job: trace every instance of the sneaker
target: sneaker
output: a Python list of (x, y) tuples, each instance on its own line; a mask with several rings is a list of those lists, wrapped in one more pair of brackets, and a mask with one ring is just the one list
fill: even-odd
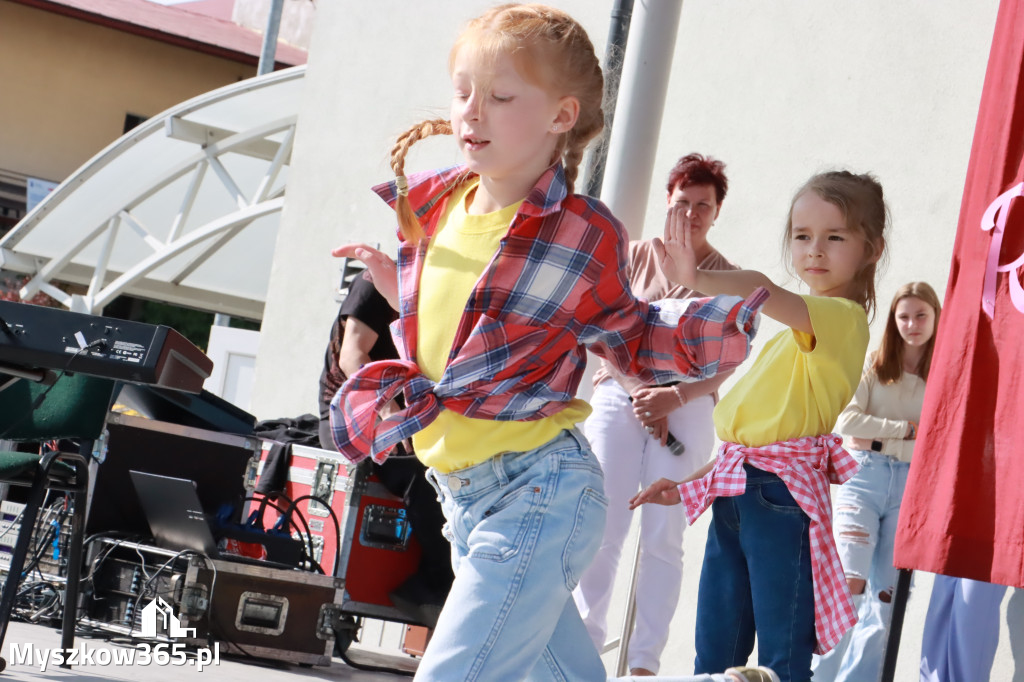
[(779, 676), (773, 671), (766, 667), (734, 667), (725, 671), (725, 675), (731, 675), (744, 682), (780, 682)]

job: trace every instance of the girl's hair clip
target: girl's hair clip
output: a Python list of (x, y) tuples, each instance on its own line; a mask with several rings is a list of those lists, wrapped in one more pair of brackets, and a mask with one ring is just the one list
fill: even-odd
[(399, 196), (408, 196), (408, 183), (405, 175), (400, 175), (395, 178), (397, 190)]

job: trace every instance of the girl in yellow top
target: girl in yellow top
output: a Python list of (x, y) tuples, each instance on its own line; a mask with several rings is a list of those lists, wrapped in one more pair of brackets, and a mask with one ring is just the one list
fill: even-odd
[(716, 459), (683, 481), (659, 480), (631, 500), (632, 508), (644, 503), (685, 504), (691, 521), (711, 504), (713, 512), (699, 590), (696, 635), (696, 673), (705, 673), (744, 663), (752, 651), (756, 629), (759, 663), (773, 669), (783, 681), (809, 681), (812, 652), (827, 651), (856, 620), (832, 536), (829, 485), (851, 475), (857, 466), (830, 433), (857, 386), (868, 342), (868, 314), (875, 306), (875, 266), (884, 252), (887, 214), (881, 186), (870, 176), (833, 171), (812, 177), (794, 196), (784, 238), (794, 271), (811, 290), (806, 297), (782, 289), (756, 271), (706, 271), (697, 269), (687, 219), (677, 211), (665, 244), (665, 273), (676, 282), (710, 294), (740, 294), (763, 286), (772, 293), (762, 312), (790, 327), (769, 341), (755, 363), (714, 409), (717, 436), (725, 443)]
[[(634, 297), (625, 278), (626, 242), (621, 225), (599, 201), (572, 192), (584, 148), (602, 129), (603, 78), (593, 46), (578, 22), (558, 9), (533, 4), (497, 6), (468, 24), (450, 53), (451, 120), (424, 121), (400, 136), (391, 155), (396, 179), (376, 189), (397, 210), (402, 236), (397, 264), (366, 245), (346, 245), (333, 252), (365, 260), (378, 289), (401, 314), (393, 330), (403, 358), (367, 364), (349, 378), (331, 403), (332, 436), (340, 452), (354, 460), (369, 456), (381, 460), (395, 443), (410, 434), (441, 500), (456, 578), (417, 673), (417, 679), (444, 682), (527, 680), (604, 681), (605, 669), (570, 595), (601, 541), (607, 503), (600, 464), (576, 426), (590, 411), (575, 395), (589, 348), (619, 370), (648, 383), (709, 378), (746, 358), (763, 290), (746, 302), (734, 296), (694, 301), (684, 312), (664, 310)], [(466, 165), (405, 176), (405, 158), (411, 144), (434, 134), (453, 134)], [(384, 419), (379, 410), (401, 390), (407, 406)]]

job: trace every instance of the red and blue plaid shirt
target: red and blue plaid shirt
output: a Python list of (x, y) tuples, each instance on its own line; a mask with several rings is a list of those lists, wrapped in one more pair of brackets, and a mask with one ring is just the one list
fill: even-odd
[[(398, 260), (400, 319), (391, 326), (402, 359), (367, 364), (348, 379), (331, 403), (332, 434), (340, 452), (355, 462), (369, 455), (382, 462), (394, 445), (430, 424), (443, 406), (471, 418), (499, 420), (534, 420), (557, 414), (575, 395), (586, 365), (586, 347), (624, 373), (634, 375), (650, 385), (687, 377), (697, 381), (736, 366), (746, 358), (756, 329), (757, 313), (768, 293), (760, 289), (745, 301), (735, 296), (696, 300), (684, 314), (671, 313), (633, 297), (625, 277), (627, 239), (621, 224), (598, 199), (567, 193), (562, 165), (556, 163), (543, 174), (520, 206), (493, 259), (485, 269), (466, 302), (445, 371), (435, 384), (416, 365), (418, 286), (429, 239), (399, 245)], [(464, 167), (415, 174), (408, 178), (410, 203), (429, 237), (433, 234), (452, 190), (471, 176)], [(401, 393), (407, 407), (383, 420), (378, 416), (381, 408)], [(373, 188), (392, 207), (398, 195), (393, 181)]]
[(833, 536), (830, 483), (840, 484), (852, 477), (860, 466), (842, 446), (842, 437), (831, 434), (798, 438), (759, 447), (749, 447), (729, 442), (723, 443), (712, 470), (705, 477), (682, 484), (678, 487), (688, 520), (692, 524), (712, 503), (716, 497), (737, 496), (745, 492), (747, 479), (743, 464), (748, 463), (759, 469), (774, 473), (782, 479), (799, 506), (810, 518), (810, 540), (817, 648), (815, 653), (825, 654), (835, 646), (846, 631), (856, 623), (857, 616)]

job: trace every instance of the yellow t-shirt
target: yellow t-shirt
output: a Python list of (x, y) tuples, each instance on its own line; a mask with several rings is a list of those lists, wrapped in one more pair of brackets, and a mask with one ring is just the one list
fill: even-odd
[[(476, 283), (496, 252), (521, 202), (486, 215), (469, 215), (465, 206), (480, 181), (474, 179), (454, 191), (428, 247), (419, 284), (417, 354), (418, 366), (428, 378), (436, 382), (443, 375), (466, 304)], [(481, 463), (499, 453), (532, 450), (551, 440), (561, 431), (585, 419), (591, 410), (587, 402), (576, 399), (556, 415), (534, 421), (499, 421), (469, 418), (450, 410), (442, 410), (435, 421), (412, 437), (416, 454), (424, 464), (445, 473)]]
[(713, 413), (716, 435), (722, 440), (754, 447), (796, 438), (830, 433), (834, 429), (837, 419), (854, 394), (859, 381), (869, 339), (868, 323), (865, 311), (859, 304), (845, 298), (802, 296), (806, 302), (814, 334), (785, 330), (769, 340), (752, 367), (719, 402)]

